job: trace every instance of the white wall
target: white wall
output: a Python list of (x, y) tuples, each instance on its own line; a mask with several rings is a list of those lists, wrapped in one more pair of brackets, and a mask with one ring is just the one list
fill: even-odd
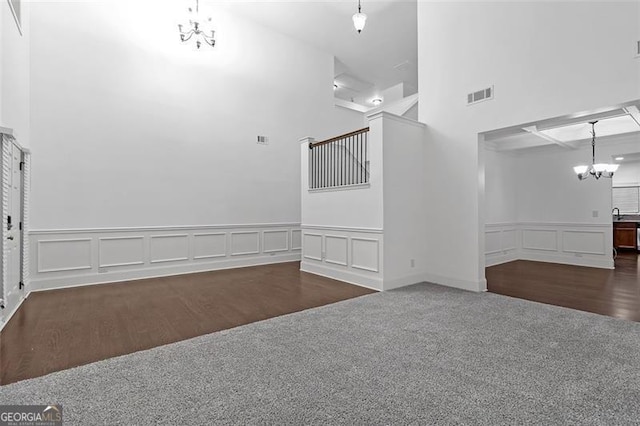
[[(590, 143), (583, 143), (578, 150), (569, 150), (554, 146), (517, 151), (512, 153), (486, 152), (485, 163), (486, 188), (485, 197), (485, 253), (487, 266), (518, 259), (536, 260), (605, 268), (613, 268), (612, 251), (612, 179), (578, 181), (572, 167), (591, 159)], [(601, 140), (597, 146), (597, 159), (605, 160), (618, 153), (638, 149), (637, 136), (622, 135)]]
[[(636, 161), (632, 162), (622, 162), (618, 170), (614, 175), (613, 180), (613, 186), (633, 183), (634, 184), (640, 184), (640, 161)], [(640, 145), (638, 148), (640, 149)]]
[(518, 159), (516, 154), (485, 150), (485, 215), (486, 223), (494, 224), (499, 223), (511, 223), (517, 221), (518, 209), (518, 190), (517, 181), (518, 177), (521, 173), (518, 169)]
[[(363, 115), (333, 107), (333, 57), (290, 38), (218, 9), (212, 11), (218, 40), (214, 49), (181, 44), (177, 32), (185, 2), (135, 0), (124, 2), (50, 2), (33, 4), (31, 63), (31, 99), (33, 163), (32, 184), (32, 289), (43, 289), (300, 259), (300, 187), (299, 138), (310, 133), (322, 139), (362, 127)], [(269, 145), (257, 145), (256, 135), (269, 136)]]
[(384, 197), (384, 289), (386, 290), (426, 280), (425, 274), (427, 241), (425, 232), (426, 224), (424, 218), (428, 207), (426, 194), (419, 184), (423, 179), (425, 171), (423, 167), (424, 135), (425, 128), (423, 124), (386, 113), (379, 113), (373, 117), (381, 117), (383, 123)]
[[(32, 83), (33, 174), (33, 225), (35, 229), (291, 222), (300, 222), (298, 138), (307, 134), (328, 137), (351, 126), (345, 124), (333, 125), (336, 113), (342, 122), (353, 119), (333, 110), (332, 57), (284, 36), (218, 10), (214, 15), (218, 43), (213, 50), (205, 46), (201, 52), (179, 42), (176, 27), (183, 13), (178, 2), (51, 2), (33, 5)], [(257, 134), (271, 138), (268, 146), (256, 144)]]
[(30, 143), (29, 120), (29, 50), (30, 24), (29, 20), (30, 8), (30, 3), (22, 1), (22, 36), (19, 32), (7, 1), (0, 1), (0, 127), (12, 128), (18, 141), (23, 147), (29, 147)]
[[(426, 179), (425, 188), (432, 208), (427, 212), (428, 228), (428, 268), (441, 283), (479, 290), (484, 289), (484, 181), (484, 163), (478, 149), (478, 133), (519, 124), (622, 103), (640, 98), (640, 61), (634, 58), (640, 20), (639, 2), (418, 2), (418, 28), (420, 107), (420, 120), (428, 125), (428, 140), (425, 160), (431, 179)], [(470, 107), (466, 106), (466, 94), (492, 85), (495, 87), (495, 99)]]

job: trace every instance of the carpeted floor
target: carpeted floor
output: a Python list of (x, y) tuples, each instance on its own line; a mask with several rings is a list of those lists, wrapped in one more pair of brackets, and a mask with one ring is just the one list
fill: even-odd
[(66, 424), (493, 424), (638, 424), (640, 420), (640, 324), (492, 294), (476, 294), (425, 284), (374, 294), (80, 367), (0, 388), (0, 404), (63, 403)]

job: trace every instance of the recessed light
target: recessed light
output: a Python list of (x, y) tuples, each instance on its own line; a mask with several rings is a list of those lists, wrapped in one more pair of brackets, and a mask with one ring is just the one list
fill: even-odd
[(616, 157), (615, 159), (616, 161), (620, 161), (624, 160), (624, 157), (620, 156), (621, 157)]
[(371, 101), (373, 105), (377, 106), (381, 104), (384, 101), (380, 98), (376, 98)]

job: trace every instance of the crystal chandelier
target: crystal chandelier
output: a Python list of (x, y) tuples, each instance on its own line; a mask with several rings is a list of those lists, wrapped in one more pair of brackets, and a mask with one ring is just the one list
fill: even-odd
[(584, 180), (592, 176), (596, 179), (603, 177), (608, 178), (612, 178), (619, 165), (617, 164), (595, 163), (595, 124), (599, 121), (593, 121), (588, 123), (592, 125), (592, 164), (588, 166), (582, 165), (574, 167), (574, 172), (576, 173), (579, 180)]
[(359, 34), (364, 28), (366, 23), (367, 15), (362, 13), (361, 12), (361, 7), (360, 0), (358, 0), (358, 12), (352, 17), (355, 28)]
[(185, 31), (182, 24), (178, 25), (181, 41), (186, 42), (195, 37), (196, 45), (197, 49), (200, 49), (203, 41), (212, 47), (215, 47), (215, 30), (206, 27), (213, 20), (209, 17), (200, 15), (199, 8), (199, 0), (196, 0), (196, 4), (195, 11), (191, 6), (188, 10), (190, 15), (189, 20), (189, 24), (185, 25), (188, 29)]

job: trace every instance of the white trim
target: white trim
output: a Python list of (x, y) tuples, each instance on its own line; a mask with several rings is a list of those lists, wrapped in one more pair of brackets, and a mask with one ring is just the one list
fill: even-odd
[(301, 225), (302, 230), (308, 229), (329, 231), (344, 232), (355, 232), (377, 234), (382, 234), (384, 229), (380, 228), (366, 228), (343, 226), (333, 226), (311, 225)]
[(477, 281), (464, 280), (451, 277), (446, 277), (434, 274), (426, 273), (424, 276), (424, 281), (431, 283), (437, 284), (460, 289), (475, 292), (482, 292), (487, 290), (486, 279), (481, 279)]
[[(352, 255), (350, 261), (350, 267), (353, 268), (378, 273), (380, 268), (380, 245), (378, 239), (357, 237), (351, 237), (351, 251)], [(376, 242), (376, 267), (375, 269), (353, 263), (353, 255), (354, 251), (353, 244), (354, 241), (359, 241)]]
[(131, 227), (119, 227), (87, 228), (78, 228), (42, 229), (29, 231), (29, 235), (60, 234), (89, 233), (124, 232), (143, 232), (166, 231), (182, 231), (193, 230), (216, 229), (270, 228), (283, 227), (299, 227), (301, 223), (266, 223), (264, 224), (249, 224), (195, 225), (153, 226)]
[[(168, 234), (166, 235), (153, 235), (149, 237), (149, 263), (154, 264), (167, 262), (188, 261), (189, 259), (188, 251), (189, 249), (189, 234)], [(187, 241), (187, 253), (186, 257), (169, 258), (159, 259), (153, 259), (153, 240), (163, 238), (185, 238)]]
[(542, 252), (529, 252), (523, 251), (519, 256), (518, 260), (523, 260), (570, 265), (576, 266), (597, 268), (604, 269), (614, 269), (614, 259), (604, 258), (600, 254), (599, 258), (589, 257), (582, 257), (570, 256), (563, 254), (549, 254)]
[(9, 136), (14, 137), (14, 130), (11, 128), (4, 127), (0, 126), (0, 135), (5, 135)]
[(383, 285), (384, 291), (392, 290), (403, 287), (420, 283), (425, 282), (425, 276), (424, 272), (423, 272), (389, 280), (385, 279), (383, 281)]
[[(558, 236), (558, 230), (552, 229), (544, 229), (522, 228), (522, 249), (529, 250), (535, 250), (555, 252), (559, 251)], [(538, 247), (530, 246), (525, 246), (525, 231), (536, 232), (547, 232), (555, 234), (555, 247), (553, 248)]]
[(47, 243), (74, 242), (89, 242), (89, 256), (90, 262), (93, 255), (92, 238), (83, 238), (79, 239), (63, 239), (41, 240), (37, 242), (38, 259), (37, 266), (37, 273), (45, 273), (58, 272), (80, 270), (92, 269), (92, 265), (91, 263), (87, 266), (70, 267), (66, 268), (43, 269), (42, 265), (41, 246)]
[[(98, 237), (98, 268), (104, 268), (125, 266), (138, 265), (144, 264), (144, 236), (127, 236), (123, 237)], [(111, 240), (141, 240), (142, 244), (143, 253), (143, 259), (139, 261), (128, 262), (124, 262), (109, 264), (102, 264), (100, 256), (102, 252), (100, 243), (103, 241), (108, 241)]]
[[(343, 266), (348, 266), (349, 254), (349, 238), (341, 235), (336, 235), (326, 234), (324, 235), (325, 261), (326, 263), (338, 265)], [(346, 241), (345, 250), (345, 259), (346, 259), (344, 263), (327, 259), (327, 251), (326, 249), (327, 245), (326, 240), (330, 238)]]
[(20, 308), (22, 305), (27, 299), (31, 293), (30, 289), (25, 296), (20, 299), (18, 303), (13, 309), (6, 317), (4, 320), (0, 317), (0, 333), (3, 329), (8, 323), (15, 313), (17, 313)]
[(597, 234), (602, 235), (603, 239), (603, 244), (606, 237), (606, 233), (602, 231), (591, 231), (569, 230), (562, 230), (562, 252), (567, 253), (594, 254), (592, 255), (605, 255), (606, 251), (604, 243), (601, 251), (597, 252), (593, 251), (579, 250), (565, 250), (565, 244), (564, 233), (587, 234)]
[[(290, 238), (288, 229), (284, 229), (286, 230), (263, 230), (262, 233), (262, 237), (263, 253), (267, 253), (284, 252), (290, 251), (290, 246), (289, 242)], [(283, 249), (272, 249), (268, 250), (264, 249), (265, 234), (268, 233), (283, 233), (283, 232), (287, 234), (286, 241), (286, 247)]]
[(359, 286), (379, 291), (382, 291), (383, 287), (382, 279), (378, 277), (356, 273), (352, 271), (343, 269), (337, 269), (320, 264), (311, 264), (302, 260), (300, 269), (301, 271), (345, 282)]
[(302, 235), (302, 245), (304, 248), (304, 238), (306, 235), (319, 237), (320, 239), (321, 245), (320, 249), (321, 253), (321, 255), (318, 259), (318, 257), (310, 256), (306, 254), (304, 249), (303, 248), (302, 257), (305, 258), (310, 259), (318, 261), (323, 261), (322, 256), (324, 245), (323, 237), (322, 234), (308, 233), (303, 232)]
[(331, 192), (338, 191), (366, 189), (370, 187), (370, 183), (363, 183), (359, 184), (345, 185), (325, 187), (320, 188), (308, 189), (308, 193)]
[(19, 19), (15, 10), (14, 11), (13, 3), (9, 0), (6, 1), (9, 3), (9, 7), (12, 13), (17, 28), (20, 35), (23, 36), (23, 30), (22, 28), (21, 17)]
[[(290, 233), (290, 239), (291, 239), (290, 243), (291, 251), (297, 250), (301, 250), (302, 248), (302, 229), (292, 229)], [(293, 236), (294, 232), (299, 232), (300, 234), (300, 246), (296, 247), (294, 247), (293, 242)]]
[(370, 121), (380, 118), (389, 119), (398, 122), (416, 127), (422, 128), (426, 128), (426, 124), (406, 117), (397, 115), (386, 111), (380, 111), (365, 116)]
[[(230, 255), (233, 256), (247, 255), (256, 254), (260, 253), (260, 231), (242, 231), (240, 232), (229, 232), (230, 237), (231, 241), (231, 251)], [(253, 234), (257, 235), (257, 242), (256, 251), (240, 252), (233, 252), (234, 247), (233, 246), (233, 235), (242, 235), (245, 234)]]
[(224, 241), (224, 253), (220, 254), (210, 255), (204, 255), (196, 256), (194, 252), (193, 260), (214, 258), (225, 257), (227, 256), (227, 243), (226, 232), (221, 232), (217, 233), (193, 233), (194, 245), (194, 251), (195, 249), (195, 241), (197, 237), (214, 236), (221, 236), (219, 235), (225, 236)]
[(159, 266), (155, 268), (134, 269), (125, 271), (111, 272), (104, 274), (70, 276), (57, 278), (32, 279), (32, 291), (44, 291), (57, 289), (78, 287), (88, 285), (119, 283), (124, 283), (143, 279), (181, 275), (237, 268), (279, 263), (291, 262), (300, 260), (300, 255), (292, 252), (278, 255), (259, 257), (229, 259), (224, 261), (204, 262), (190, 264)]

